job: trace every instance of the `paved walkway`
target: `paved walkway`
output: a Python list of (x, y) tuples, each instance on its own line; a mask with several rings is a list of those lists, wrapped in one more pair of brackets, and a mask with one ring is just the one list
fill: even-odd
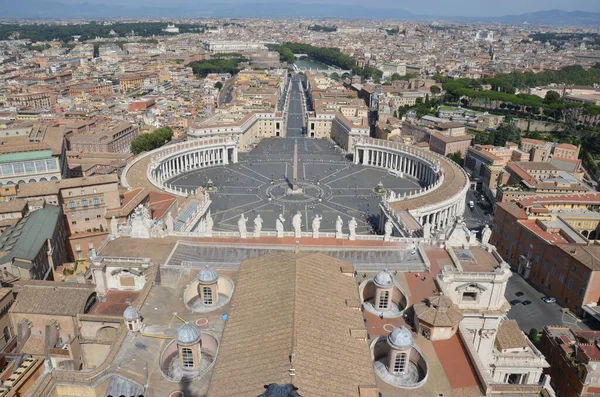
[(442, 365), (446, 370), (446, 375), (453, 389), (477, 386), (478, 382), (473, 368), (469, 360), (466, 352), (458, 335), (455, 335), (447, 341), (437, 341), (433, 343), (436, 353)]

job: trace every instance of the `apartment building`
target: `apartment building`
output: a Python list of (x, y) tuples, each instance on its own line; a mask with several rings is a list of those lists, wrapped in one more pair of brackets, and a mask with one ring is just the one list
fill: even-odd
[(520, 144), (520, 148), (522, 151), (530, 154), (529, 161), (538, 162), (547, 162), (552, 158), (556, 158), (574, 160), (578, 159), (580, 148), (574, 145), (563, 143), (546, 142), (546, 141), (527, 138), (522, 138)]
[(69, 87), (68, 96), (77, 96), (82, 94), (86, 94), (94, 96), (107, 96), (113, 94), (113, 88), (112, 83), (102, 83), (98, 84), (88, 83), (84, 83), (80, 84), (76, 84)]
[(51, 182), (41, 182), (18, 185), (18, 198), (33, 203), (43, 201), (62, 207), (66, 226), (70, 235), (91, 231), (108, 231), (108, 221), (105, 216), (108, 210), (117, 208), (121, 206), (118, 188), (118, 175), (111, 174), (94, 176), (86, 178), (74, 178)]
[(596, 305), (600, 300), (600, 265), (597, 259), (600, 254), (600, 245), (591, 243), (599, 237), (600, 215), (597, 211), (600, 207), (600, 194), (596, 193), (583, 194), (528, 197), (515, 202), (502, 202), (497, 204), (491, 241), (513, 269), (529, 280), (548, 295), (556, 298), (558, 303), (579, 315), (584, 315), (585, 305)]
[(139, 135), (139, 129), (138, 125), (127, 122), (112, 122), (99, 125), (96, 129), (86, 133), (79, 133), (75, 134), (69, 138), (70, 150), (80, 152), (98, 152), (102, 153), (109, 152), (122, 152), (126, 153), (130, 151), (131, 142)]
[(575, 330), (567, 327), (555, 326), (546, 326), (542, 332), (540, 349), (552, 365), (548, 370), (551, 380), (551, 384), (558, 396), (565, 397), (580, 397), (597, 395), (600, 391), (600, 350), (598, 343), (600, 332), (596, 331)]
[(561, 170), (552, 164), (547, 162), (531, 162), (511, 162), (504, 168), (508, 174), (508, 179), (505, 184), (497, 187), (497, 201), (507, 201), (518, 200), (530, 196), (562, 195), (576, 193), (586, 193), (591, 190), (574, 175), (566, 171)]
[(50, 109), (56, 104), (56, 97), (54, 93), (49, 91), (39, 91), (41, 92), (23, 93), (6, 95), (6, 105), (21, 108), (46, 109)]

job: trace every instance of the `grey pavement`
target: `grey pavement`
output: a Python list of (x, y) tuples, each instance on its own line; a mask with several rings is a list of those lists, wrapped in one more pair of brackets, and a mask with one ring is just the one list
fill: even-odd
[(320, 231), (334, 233), (337, 216), (341, 216), (345, 226), (352, 216), (358, 223), (357, 233), (368, 234), (373, 233), (373, 226), (378, 225), (380, 196), (372, 191), (380, 180), (386, 189), (401, 193), (417, 190), (419, 186), (416, 181), (389, 175), (385, 170), (354, 164), (343, 156), (331, 141), (298, 138), (299, 168), (299, 183), (305, 190), (305, 194), (296, 196), (285, 196), (292, 174), (292, 160), (294, 139), (264, 138), (252, 152), (239, 154), (239, 163), (188, 172), (169, 181), (173, 185), (188, 189), (203, 186), (211, 179), (218, 190), (210, 194), (213, 202), (211, 208), (216, 231), (237, 231), (237, 220), (243, 212), (248, 219), (247, 226), (249, 231), (253, 231), (253, 220), (258, 213), (264, 219), (263, 230), (275, 230), (275, 220), (281, 212), (286, 220), (285, 229), (291, 231), (291, 219), (298, 210), (303, 214), (303, 230), (309, 232), (314, 214), (323, 216)]
[[(528, 305), (524, 305), (520, 303), (512, 305), (507, 317), (517, 321), (521, 330), (527, 333), (534, 327), (540, 332), (545, 325), (550, 325), (567, 326), (576, 329), (590, 329), (590, 325), (595, 326), (592, 324), (588, 324), (578, 321), (570, 315), (562, 312), (560, 307), (557, 303), (547, 304), (541, 299), (544, 295), (517, 273), (513, 272), (513, 276), (509, 279), (505, 294), (506, 299), (510, 302), (517, 299), (522, 302), (528, 300), (532, 303)], [(516, 292), (523, 292), (523, 296), (517, 297)]]
[[(481, 193), (469, 189), (467, 193), (465, 210), (464, 215), (464, 220), (467, 226), (471, 230), (476, 230), (480, 232), (486, 224), (490, 225), (493, 223), (492, 206), (489, 202), (480, 200)], [(474, 202), (474, 207), (472, 210), (469, 206), (470, 201)]]

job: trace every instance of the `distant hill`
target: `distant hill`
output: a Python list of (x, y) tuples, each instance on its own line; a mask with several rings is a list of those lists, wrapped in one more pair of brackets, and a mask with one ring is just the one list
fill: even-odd
[(577, 11), (570, 12), (558, 10), (543, 11), (514, 15), (508, 15), (497, 17), (477, 17), (469, 18), (463, 17), (445, 18), (459, 21), (472, 22), (500, 23), (510, 25), (520, 25), (524, 24), (550, 26), (576, 26), (595, 27), (600, 26), (600, 13)]
[(307, 4), (292, 2), (245, 3), (236, 5), (229, 3), (204, 3), (200, 1), (195, 5), (183, 5), (171, 4), (159, 7), (145, 6), (120, 6), (85, 3), (68, 3), (57, 0), (0, 0), (1, 18), (46, 19), (98, 19), (148, 17), (156, 18), (185, 17), (193, 18), (212, 17), (261, 18), (261, 17), (298, 18), (320, 17), (327, 18), (417, 20), (444, 20), (460, 22), (468, 22), (497, 23), (515, 25), (523, 24), (557, 26), (600, 26), (600, 13), (595, 13), (579, 11), (569, 12), (557, 10), (542, 11), (516, 15), (509, 15), (498, 17), (474, 17), (417, 15), (400, 8), (378, 8), (366, 6), (348, 6), (317, 2)]

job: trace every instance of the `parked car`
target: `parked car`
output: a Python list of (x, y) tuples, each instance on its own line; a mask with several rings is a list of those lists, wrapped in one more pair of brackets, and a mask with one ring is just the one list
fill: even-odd
[(469, 201), (469, 208), (472, 209), (474, 208), (474, 203), (473, 201)]
[(521, 300), (517, 299), (515, 299), (509, 302), (512, 306), (518, 305), (517, 304), (521, 303)]
[(526, 306), (531, 304), (532, 302), (530, 300), (526, 300), (522, 302), (523, 303), (521, 304)]
[(545, 303), (549, 304), (554, 303), (556, 303), (556, 299), (553, 297), (548, 296), (544, 296), (542, 299)]
[(523, 292), (519, 291), (514, 294), (518, 297), (520, 297), (524, 295), (524, 294)]

